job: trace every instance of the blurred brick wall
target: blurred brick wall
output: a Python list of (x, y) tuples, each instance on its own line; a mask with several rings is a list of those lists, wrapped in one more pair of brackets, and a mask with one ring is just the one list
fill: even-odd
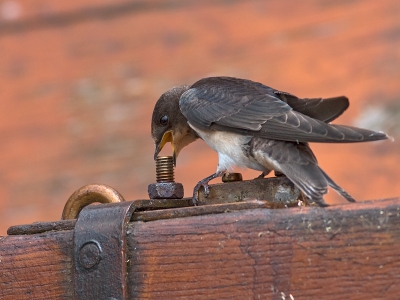
[[(86, 1), (34, 0), (0, 0), (0, 154), (0, 236), (11, 225), (41, 221), (58, 220), (65, 202), (75, 189), (89, 183), (105, 183), (114, 187), (129, 200), (147, 198), (147, 185), (154, 181), (153, 144), (149, 134), (152, 108), (161, 93), (175, 85), (189, 84), (205, 76), (224, 75), (248, 78), (303, 97), (346, 95), (351, 99), (351, 108), (337, 123), (358, 124), (375, 129), (389, 130), (394, 137), (399, 135), (400, 103), (400, 4), (399, 0), (333, 1), (311, 0), (298, 2), (286, 0), (278, 1), (132, 1), (90, 0)], [(321, 164), (326, 172), (358, 200), (400, 196), (399, 145), (397, 141), (352, 145), (312, 145)], [(199, 140), (184, 150), (178, 160), (176, 178), (185, 185), (187, 197), (195, 183), (215, 170), (218, 157)], [(344, 202), (331, 191), (326, 198), (329, 203)], [(246, 170), (245, 177), (252, 178), (257, 173)]]

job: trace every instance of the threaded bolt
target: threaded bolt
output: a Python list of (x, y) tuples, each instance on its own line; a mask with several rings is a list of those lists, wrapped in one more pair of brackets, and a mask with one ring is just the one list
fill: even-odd
[(157, 157), (156, 162), (156, 180), (158, 183), (167, 182), (174, 182), (174, 172), (173, 157), (171, 156), (160, 156), (162, 157)]
[(174, 171), (173, 156), (165, 156), (163, 157), (156, 157), (156, 183), (153, 183), (148, 186), (148, 192), (150, 199), (182, 199), (184, 195), (183, 184), (174, 182)]

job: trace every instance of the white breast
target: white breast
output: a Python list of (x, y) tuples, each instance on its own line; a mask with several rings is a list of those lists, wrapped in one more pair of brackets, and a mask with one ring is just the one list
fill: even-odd
[(249, 168), (261, 171), (268, 171), (269, 169), (260, 164), (253, 158), (246, 156), (243, 150), (243, 145), (247, 144), (251, 139), (252, 137), (229, 132), (210, 130), (201, 130), (193, 126), (189, 122), (189, 124), (208, 145), (217, 152), (219, 161), (218, 163), (217, 172), (222, 171), (232, 171), (235, 166), (241, 168)]

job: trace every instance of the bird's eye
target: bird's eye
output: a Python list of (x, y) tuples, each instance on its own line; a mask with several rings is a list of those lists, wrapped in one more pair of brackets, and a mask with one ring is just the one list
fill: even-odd
[(164, 115), (164, 116), (160, 118), (160, 124), (164, 126), (167, 125), (168, 125), (169, 121), (168, 116)]

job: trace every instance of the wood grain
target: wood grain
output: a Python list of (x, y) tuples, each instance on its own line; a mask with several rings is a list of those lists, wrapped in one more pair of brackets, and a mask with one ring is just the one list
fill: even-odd
[[(128, 226), (127, 236), (129, 253), (128, 270), (129, 299), (377, 299), (397, 299), (400, 294), (400, 262), (398, 254), (400, 243), (400, 199), (383, 200), (322, 208), (308, 207), (281, 209), (248, 209), (223, 213), (143, 222), (131, 222)], [(69, 299), (73, 298), (72, 261), (72, 229), (29, 235), (0, 237), (0, 299)], [(193, 207), (193, 215), (201, 207)]]
[(397, 256), (400, 243), (400, 200), (386, 200), (372, 203), (361, 203), (354, 205), (333, 206), (326, 209), (313, 207), (276, 210), (260, 209), (179, 219), (163, 220), (145, 223), (133, 223), (129, 231), (130, 263), (129, 284), (132, 298), (139, 299), (258, 299), (323, 299), (397, 299), (400, 294), (400, 261)]
[(73, 247), (72, 242), (72, 235), (73, 231), (61, 231), (30, 235), (0, 237), (0, 299), (8, 299), (12, 300), (19, 299), (71, 299), (73, 294), (72, 279), (72, 263), (73, 259), (72, 252)]

